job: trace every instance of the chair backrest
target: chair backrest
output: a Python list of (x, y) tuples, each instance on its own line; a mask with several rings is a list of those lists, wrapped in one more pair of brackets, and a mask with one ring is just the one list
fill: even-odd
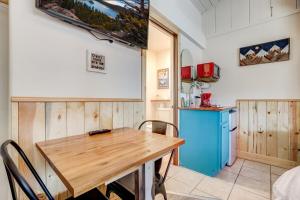
[[(139, 125), (139, 130), (141, 130), (143, 126), (149, 123), (151, 124), (152, 132), (164, 135), (168, 134), (167, 133), (167, 127), (169, 126), (174, 128), (174, 134), (176, 134), (172, 136), (177, 137), (179, 136), (179, 131), (176, 125), (175, 125), (171, 123), (158, 120), (147, 120), (143, 122), (142, 122), (140, 126)], [(170, 166), (172, 159), (174, 155), (175, 150), (173, 150), (170, 157), (166, 170), (162, 178), (162, 183), (164, 183), (166, 179)], [(155, 162), (155, 174), (158, 175), (161, 169), (162, 163), (162, 158)]]
[(16, 190), (15, 185), (15, 180), (22, 190), (27, 196), (30, 200), (39, 200), (38, 196), (35, 193), (28, 183), (19, 171), (13, 160), (10, 156), (7, 149), (7, 146), (10, 145), (15, 148), (15, 149), (23, 160), (29, 169), (40, 186), (45, 193), (46, 197), (50, 200), (54, 200), (54, 199), (34, 168), (25, 154), (18, 144), (12, 140), (8, 140), (2, 144), (1, 147), (1, 153), (7, 174), (9, 182), (13, 200), (17, 200)]
[(164, 135), (166, 135), (167, 131), (167, 127), (169, 126), (174, 128), (175, 132), (173, 133), (175, 133), (174, 137), (178, 137), (179, 133), (177, 126), (171, 123), (158, 120), (147, 120), (143, 122), (142, 122), (140, 126), (139, 125), (139, 130), (141, 130), (143, 126), (147, 124), (147, 123), (151, 123), (152, 127), (152, 132)]

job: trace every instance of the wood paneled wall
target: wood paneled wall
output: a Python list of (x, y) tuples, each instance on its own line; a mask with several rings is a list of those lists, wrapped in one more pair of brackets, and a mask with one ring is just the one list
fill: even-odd
[[(144, 102), (12, 102), (12, 133), (11, 138), (18, 142), (28, 156), (44, 182), (52, 194), (56, 196), (56, 199), (64, 199), (68, 194), (65, 187), (52, 169), (35, 147), (36, 142), (80, 134), (93, 130), (104, 128), (113, 129), (111, 128), (128, 127), (137, 128), (140, 123), (144, 120)], [(37, 186), (33, 178), (29, 174), (23, 162), (17, 159), (20, 168), (32, 186), (37, 191), (42, 191)], [(20, 192), (20, 199), (26, 199), (24, 195)]]
[(8, 4), (8, 0), (0, 0), (1, 3)]
[(240, 100), (236, 102), (239, 109), (239, 122), (238, 145), (239, 156), (245, 158), (252, 159), (263, 162), (289, 168), (294, 166), (300, 163), (300, 138), (300, 100)]

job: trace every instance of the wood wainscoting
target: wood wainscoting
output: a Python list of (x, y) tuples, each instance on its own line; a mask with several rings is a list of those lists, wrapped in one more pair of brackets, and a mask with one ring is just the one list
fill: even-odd
[(298, 165), (300, 161), (300, 100), (237, 100), (237, 106), (239, 109), (239, 119), (238, 126), (239, 130), (238, 135), (238, 156), (247, 159), (262, 162), (273, 165), (286, 168), (291, 168)]
[[(52, 195), (55, 195), (56, 199), (64, 199), (68, 194), (65, 187), (50, 166), (40, 154), (35, 145), (36, 142), (80, 134), (93, 130), (102, 128), (106, 128), (110, 129), (114, 128), (127, 127), (137, 128), (140, 123), (144, 120), (144, 102), (133, 102), (129, 101), (125, 102), (67, 102), (21, 102), (12, 101), (12, 131), (11, 138), (19, 143), (26, 153), (44, 182), (49, 189)], [(41, 191), (21, 160), (14, 156), (17, 161), (20, 168), (26, 178), (36, 191)], [(19, 192), (19, 199), (26, 199), (23, 193)]]
[(8, 0), (0, 0), (0, 3), (8, 4)]

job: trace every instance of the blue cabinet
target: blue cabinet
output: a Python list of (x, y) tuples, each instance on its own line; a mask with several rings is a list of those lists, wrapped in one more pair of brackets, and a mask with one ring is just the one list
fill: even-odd
[(187, 168), (197, 171), (210, 176), (214, 176), (218, 174), (228, 161), (229, 155), (229, 110), (215, 111), (193, 110), (189, 109), (185, 110), (181, 109), (180, 112), (180, 137), (185, 139), (185, 144), (180, 149), (180, 165)]

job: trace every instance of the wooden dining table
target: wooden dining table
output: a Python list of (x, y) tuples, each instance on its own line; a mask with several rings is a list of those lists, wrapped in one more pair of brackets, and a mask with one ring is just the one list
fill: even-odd
[(91, 136), (85, 134), (40, 142), (36, 144), (37, 147), (72, 195), (73, 197), (77, 197), (87, 192), (104, 184), (108, 184), (131, 173), (139, 171), (141, 176), (137, 180), (140, 189), (136, 190), (138, 199), (147, 200), (153, 199), (152, 194), (152, 189), (154, 173), (154, 161), (164, 156), (184, 143), (183, 139), (176, 138), (137, 130), (129, 128), (114, 129), (109, 133)]

